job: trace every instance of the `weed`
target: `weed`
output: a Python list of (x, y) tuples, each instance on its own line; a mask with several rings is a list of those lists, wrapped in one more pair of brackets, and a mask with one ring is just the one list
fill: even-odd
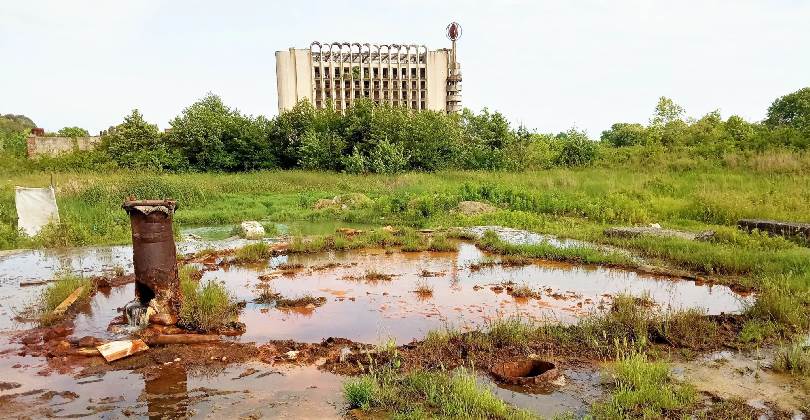
[(70, 273), (58, 273), (54, 281), (49, 283), (40, 296), (39, 310), (41, 314), (41, 322), (48, 324), (56, 320), (52, 312), (67, 298), (77, 289), (82, 288), (81, 294), (73, 305), (87, 300), (93, 292), (93, 284), (89, 279)]
[(211, 248), (205, 248), (196, 252), (194, 255), (195, 258), (203, 258), (207, 257), (211, 255), (216, 255), (217, 251), (215, 249)]
[(534, 290), (526, 284), (523, 284), (513, 287), (510, 286), (506, 287), (507, 293), (512, 296), (516, 298), (538, 298), (542, 295), (540, 293)]
[(614, 378), (614, 388), (609, 398), (605, 401), (599, 402), (592, 407), (592, 414), (597, 419), (654, 418), (660, 418), (669, 413), (676, 413), (689, 407), (696, 401), (696, 392), (692, 386), (675, 384), (670, 376), (670, 368), (666, 363), (658, 361), (649, 361), (645, 354), (634, 352), (630, 352), (615, 362), (610, 372)]
[(481, 387), (473, 374), (462, 368), (450, 373), (441, 371), (437, 372), (417, 370), (402, 374), (390, 368), (367, 374), (344, 385), (344, 395), (351, 406), (355, 407), (379, 409), (396, 418), (477, 418), (500, 419), (523, 419), (534, 418), (531, 414), (511, 407), (493, 394), (491, 390)]
[(211, 332), (228, 326), (237, 321), (239, 307), (232, 293), (226, 289), (223, 283), (212, 280), (202, 283), (198, 283), (190, 279), (181, 282), (181, 286), (183, 297), (179, 315), (180, 323), (187, 328), (198, 331)]
[(516, 346), (523, 347), (527, 346), (532, 339), (537, 336), (537, 327), (532, 321), (524, 319), (518, 316), (512, 316), (504, 318), (498, 318), (488, 324), (485, 331), (488, 337), (493, 344), (497, 346)]
[(359, 378), (350, 380), (345, 383), (343, 389), (344, 397), (351, 408), (367, 409), (371, 406), (376, 390), (377, 385), (371, 376), (362, 376)]
[(249, 244), (235, 251), (235, 261), (239, 263), (253, 263), (265, 261), (272, 256), (272, 252), (269, 246), (263, 242), (256, 242), (258, 243)]
[(432, 296), (434, 291), (434, 287), (430, 284), (424, 281), (418, 281), (416, 285), (414, 292), (420, 296), (427, 297)]
[(806, 290), (795, 290), (783, 279), (766, 283), (754, 303), (747, 311), (747, 315), (754, 319), (776, 323), (797, 331), (807, 328), (810, 324), (810, 315), (807, 308), (809, 298)]
[(307, 294), (300, 297), (294, 298), (277, 298), (275, 301), (277, 308), (281, 308), (304, 307), (311, 305), (317, 307), (321, 306), (326, 303), (326, 298), (322, 297), (314, 297), (311, 295)]
[(704, 349), (712, 347), (717, 342), (718, 332), (718, 326), (706, 316), (706, 310), (693, 309), (680, 310), (668, 312), (663, 314), (657, 323), (656, 328), (659, 336), (663, 338), (670, 344), (677, 347), (685, 347), (693, 349)]
[(192, 265), (182, 265), (178, 271), (178, 275), (181, 285), (185, 283), (198, 281), (202, 277), (202, 272), (196, 267)]
[(770, 321), (764, 321), (756, 319), (752, 319), (745, 322), (739, 333), (738, 340), (744, 344), (759, 344), (766, 340), (767, 338), (775, 335), (777, 331), (777, 325)]
[(458, 247), (456, 243), (451, 242), (446, 235), (437, 234), (431, 238), (429, 243), (428, 250), (438, 252), (448, 252), (457, 251)]
[(259, 304), (271, 304), (282, 296), (269, 287), (260, 287), (258, 295), (254, 298), (253, 302)]
[(773, 364), (773, 369), (779, 372), (789, 373), (793, 375), (804, 376), (810, 376), (810, 349), (806, 348), (803, 342), (795, 342), (793, 343), (781, 344), (776, 352)]

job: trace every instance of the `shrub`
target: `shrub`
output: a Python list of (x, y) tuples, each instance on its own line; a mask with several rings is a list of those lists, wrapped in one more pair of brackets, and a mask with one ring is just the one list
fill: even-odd
[(212, 280), (200, 284), (191, 279), (184, 279), (181, 283), (181, 289), (183, 297), (179, 314), (180, 322), (183, 326), (196, 331), (209, 332), (215, 331), (228, 326), (237, 320), (239, 309), (234, 297), (231, 292), (226, 289), (223, 283)]
[(347, 381), (344, 385), (344, 396), (351, 408), (368, 409), (373, 401), (374, 394), (376, 391), (376, 383), (370, 376), (363, 376), (359, 378)]
[(559, 153), (556, 159), (556, 164), (569, 167), (590, 165), (597, 155), (597, 147), (596, 143), (589, 139), (585, 133), (572, 128), (568, 132), (557, 135), (560, 142), (560, 148)]
[(268, 245), (264, 242), (256, 242), (258, 243), (249, 244), (235, 251), (235, 261), (239, 263), (252, 263), (265, 261), (272, 256), (272, 251)]
[(137, 109), (132, 111), (130, 115), (126, 116), (123, 123), (113, 128), (102, 137), (100, 149), (106, 152), (107, 156), (121, 166), (131, 168), (141, 168), (175, 170), (184, 168), (186, 163), (178, 150), (169, 147), (164, 141), (156, 125), (148, 124)]

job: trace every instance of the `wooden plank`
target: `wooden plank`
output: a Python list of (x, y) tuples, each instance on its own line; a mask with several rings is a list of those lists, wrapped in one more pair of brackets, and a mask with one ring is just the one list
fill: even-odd
[(148, 347), (144, 341), (140, 339), (133, 340), (129, 340), (115, 341), (103, 344), (96, 347), (103, 357), (109, 362), (123, 358), (148, 349)]
[(84, 286), (81, 286), (73, 292), (61, 303), (54, 309), (53, 314), (58, 315), (62, 315), (81, 295), (84, 290)]
[(167, 335), (160, 335), (148, 338), (150, 344), (155, 345), (186, 344), (210, 343), (220, 341), (220, 337), (217, 335), (184, 334), (175, 334), (171, 335), (165, 334)]

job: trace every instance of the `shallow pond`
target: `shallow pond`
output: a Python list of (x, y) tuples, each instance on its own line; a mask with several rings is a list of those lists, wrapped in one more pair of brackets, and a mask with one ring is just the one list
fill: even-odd
[[(393, 338), (400, 344), (423, 337), (427, 331), (450, 325), (461, 328), (477, 328), (496, 318), (515, 315), (527, 318), (571, 322), (607, 304), (616, 293), (649, 294), (660, 306), (678, 308), (694, 307), (706, 309), (710, 314), (740, 311), (751, 298), (740, 296), (723, 286), (700, 285), (690, 281), (650, 276), (623, 270), (538, 261), (520, 267), (490, 264), (498, 259), (487, 255), (469, 243), (460, 243), (458, 252), (389, 252), (379, 249), (275, 257), (264, 265), (234, 266), (204, 272), (203, 279), (224, 281), (239, 299), (249, 302), (240, 317), (247, 327), (246, 334), (233, 340), (262, 343), (277, 338), (316, 343), (327, 337), (342, 337), (375, 344)], [(119, 267), (132, 272), (131, 246), (108, 247), (10, 252), (0, 256), (0, 377), (20, 385), (10, 389), (0, 389), (0, 402), (12, 413), (40, 416), (212, 416), (224, 417), (257, 416), (296, 418), (340, 417), (344, 411), (340, 376), (320, 371), (314, 366), (281, 368), (257, 362), (234, 365), (216, 371), (188, 372), (170, 364), (159, 367), (158, 374), (148, 375), (126, 371), (113, 371), (97, 376), (75, 378), (75, 372), (53, 369), (54, 359), (16, 355), (19, 344), (11, 340), (12, 334), (34, 324), (12, 320), (45, 286), (19, 286), (23, 283), (47, 280), (63, 269), (92, 276)], [(568, 385), (545, 393), (529, 394), (496, 385), (485, 375), (479, 381), (493, 387), (496, 393), (510, 403), (546, 415), (571, 410), (579, 413), (599, 394), (598, 373), (592, 370), (567, 370)], [(117, 309), (133, 298), (134, 288), (131, 284), (98, 293), (75, 320), (73, 337), (92, 336), (109, 339), (121, 337), (106, 330)], [(292, 299), (306, 294), (327, 299), (323, 306), (286, 309), (251, 302), (263, 286)], [(235, 241), (178, 243), (179, 253), (189, 253), (204, 247), (230, 247), (244, 242)], [(498, 285), (526, 286), (540, 294), (535, 298), (514, 298)], [(433, 290), (429, 295), (414, 293), (419, 285)], [(387, 279), (367, 278), (370, 273)]]

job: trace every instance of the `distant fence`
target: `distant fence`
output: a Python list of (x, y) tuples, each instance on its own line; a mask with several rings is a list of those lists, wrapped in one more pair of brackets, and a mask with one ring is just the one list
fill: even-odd
[(32, 134), (27, 137), (27, 154), (29, 158), (35, 158), (41, 156), (54, 156), (65, 153), (80, 151), (92, 150), (96, 148), (100, 142), (101, 136), (74, 137), (52, 137), (40, 136)]

